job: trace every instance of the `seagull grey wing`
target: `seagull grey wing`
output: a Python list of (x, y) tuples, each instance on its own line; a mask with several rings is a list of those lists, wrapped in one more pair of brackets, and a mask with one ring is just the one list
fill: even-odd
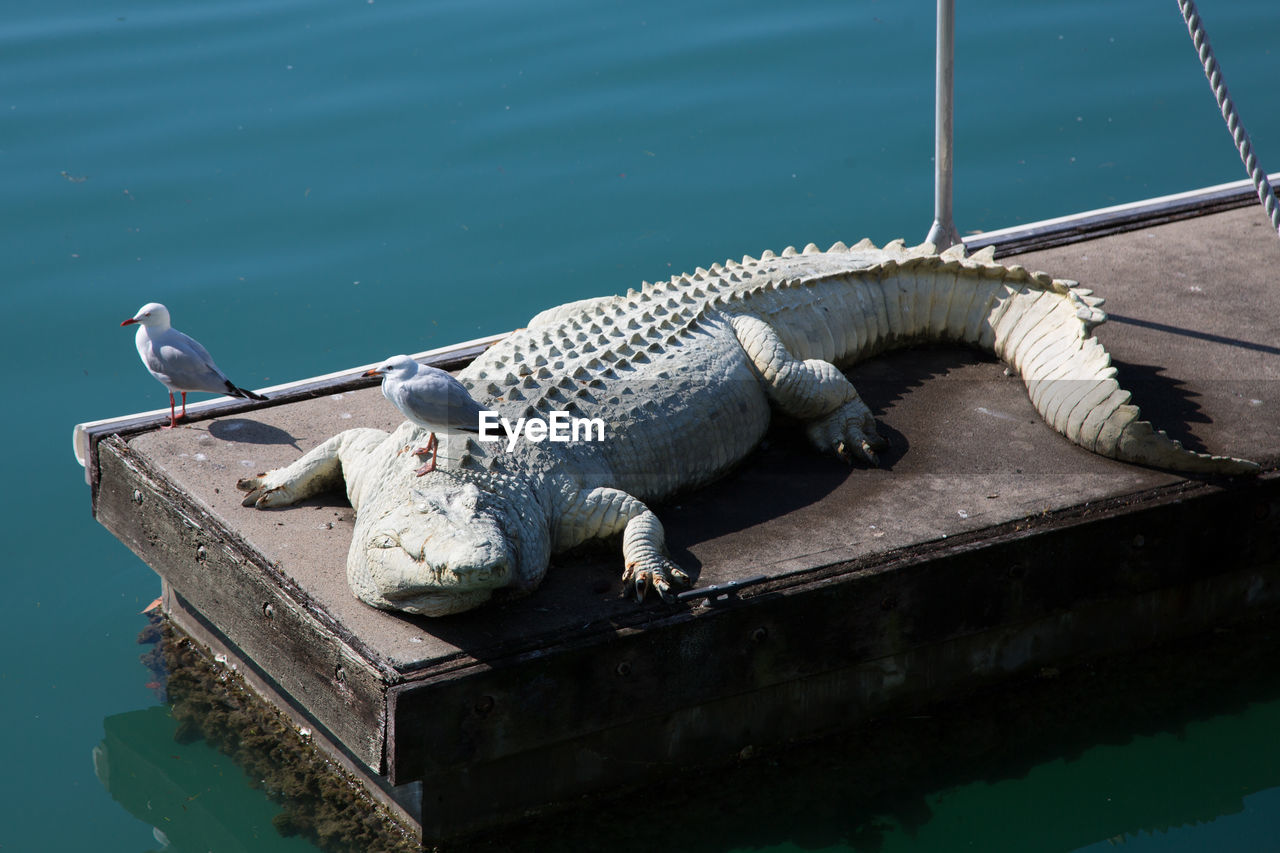
[(479, 432), (479, 417), (484, 408), (471, 397), (466, 387), (453, 377), (449, 376), (450, 382), (448, 390), (449, 422), (454, 428), (474, 432)]
[(391, 401), (408, 419), (425, 428), (443, 428), (447, 426), (447, 386), (429, 375), (416, 374), (409, 379), (388, 383), (387, 396)]
[(182, 348), (194, 355), (201, 362), (208, 365), (216, 372), (221, 373), (216, 366), (209, 352), (201, 343), (187, 335), (175, 329), (170, 329), (166, 335), (172, 339), (173, 344)]
[(174, 387), (187, 391), (205, 391), (217, 393), (227, 393), (230, 382), (213, 361), (206, 349), (192, 338), (175, 330), (170, 331), (153, 343), (152, 351), (161, 366), (161, 371), (169, 377), (169, 381)]

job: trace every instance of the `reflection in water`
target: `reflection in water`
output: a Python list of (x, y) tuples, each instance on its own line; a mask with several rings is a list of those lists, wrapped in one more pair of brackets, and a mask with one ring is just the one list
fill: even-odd
[(207, 652), (163, 623), (153, 622), (140, 634), (139, 642), (154, 642), (155, 649), (142, 657), (172, 704), (106, 717), (103, 740), (93, 751), (95, 773), (112, 797), (136, 817), (156, 828), (156, 839), (162, 851), (296, 853), (315, 850), (390, 853), (417, 849), (371, 800), (328, 762), (285, 718), (247, 691), (237, 674), (209, 658)]
[(104, 721), (104, 738), (93, 750), (94, 771), (104, 787), (129, 813), (153, 827), (159, 851), (167, 853), (205, 853), (211, 851), (234, 853), (276, 853), (314, 851), (314, 846), (299, 839), (283, 839), (271, 823), (278, 809), (264, 795), (245, 786), (243, 771), (203, 743), (181, 744), (175, 742), (177, 724), (166, 705), (109, 716)]

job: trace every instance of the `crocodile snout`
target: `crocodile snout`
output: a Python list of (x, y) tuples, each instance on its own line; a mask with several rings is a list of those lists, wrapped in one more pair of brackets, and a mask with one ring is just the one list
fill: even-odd
[(487, 599), (493, 590), (511, 584), (516, 562), (511, 543), (494, 516), (482, 505), (475, 487), (468, 486), (446, 494), (419, 499), (380, 519), (365, 539), (367, 575), (351, 579), (354, 588), (359, 582), (358, 596), (377, 606), (436, 616), (468, 609)]

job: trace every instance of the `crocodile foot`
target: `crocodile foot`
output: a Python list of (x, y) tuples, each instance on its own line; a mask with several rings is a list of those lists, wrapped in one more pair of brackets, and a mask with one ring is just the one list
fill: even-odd
[(630, 589), (637, 602), (644, 600), (650, 589), (655, 590), (663, 600), (670, 602), (674, 600), (673, 586), (686, 587), (690, 582), (688, 575), (673, 561), (661, 555), (643, 562), (627, 562), (622, 577), (624, 593)]
[(261, 509), (293, 505), (301, 496), (295, 493), (290, 480), (285, 474), (283, 468), (268, 472), (261, 473), (256, 476), (239, 480), (236, 484), (237, 489), (247, 493), (242, 502), (243, 506)]
[(811, 442), (821, 451), (834, 453), (847, 462), (860, 460), (873, 466), (879, 466), (877, 451), (883, 450), (889, 445), (877, 432), (874, 417), (868, 407), (859, 399), (855, 397), (828, 414), (813, 421), (807, 426), (807, 433)]
[(640, 504), (642, 511), (627, 522), (623, 535), (624, 572), (622, 578), (624, 592), (631, 589), (637, 601), (642, 601), (650, 589), (655, 590), (666, 602), (674, 601), (672, 586), (689, 586), (689, 577), (678, 565), (667, 556), (662, 526), (654, 514)]

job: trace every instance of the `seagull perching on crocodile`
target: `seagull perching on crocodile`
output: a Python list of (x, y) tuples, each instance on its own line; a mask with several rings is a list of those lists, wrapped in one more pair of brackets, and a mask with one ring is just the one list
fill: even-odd
[(373, 606), (429, 615), (454, 613), (478, 606), (500, 587), (530, 590), (542, 580), (551, 554), (591, 539), (621, 533), (625, 584), (641, 598), (652, 588), (664, 597), (688, 579), (666, 554), (662, 525), (646, 504), (717, 479), (744, 458), (765, 435), (772, 407), (807, 423), (807, 437), (819, 450), (873, 459), (880, 440), (872, 414), (838, 367), (896, 348), (932, 342), (961, 342), (995, 354), (1023, 378), (1035, 410), (1059, 433), (1087, 450), (1120, 460), (1180, 471), (1226, 475), (1255, 473), (1259, 466), (1249, 461), (1192, 452), (1142, 420), (1091, 329), (1105, 319), (1100, 300), (1075, 282), (996, 263), (990, 249), (968, 257), (962, 245), (938, 254), (930, 244), (907, 249), (899, 240), (879, 249), (867, 242), (733, 260), (620, 295), (584, 300), (549, 309), (478, 357), (458, 378), (483, 405), (513, 419), (545, 418), (562, 411), (604, 420), (605, 441), (521, 442), (509, 451), (449, 434), (454, 465), (419, 478), (397, 453), (422, 430), (410, 421), (390, 435), (374, 429), (350, 429), (314, 448), (290, 466), (241, 481), (247, 506), (280, 507), (344, 483), (357, 516), (347, 566), (352, 592)]
[(484, 410), (471, 396), (467, 389), (449, 373), (433, 366), (421, 364), (407, 355), (395, 355), (377, 367), (362, 373), (366, 377), (380, 376), (382, 393), (408, 420), (431, 432), (425, 445), (413, 451), (414, 455), (430, 457), (415, 473), (422, 476), (436, 469), (438, 441), (435, 430), (459, 430), (474, 433), (480, 432), (480, 415)]

